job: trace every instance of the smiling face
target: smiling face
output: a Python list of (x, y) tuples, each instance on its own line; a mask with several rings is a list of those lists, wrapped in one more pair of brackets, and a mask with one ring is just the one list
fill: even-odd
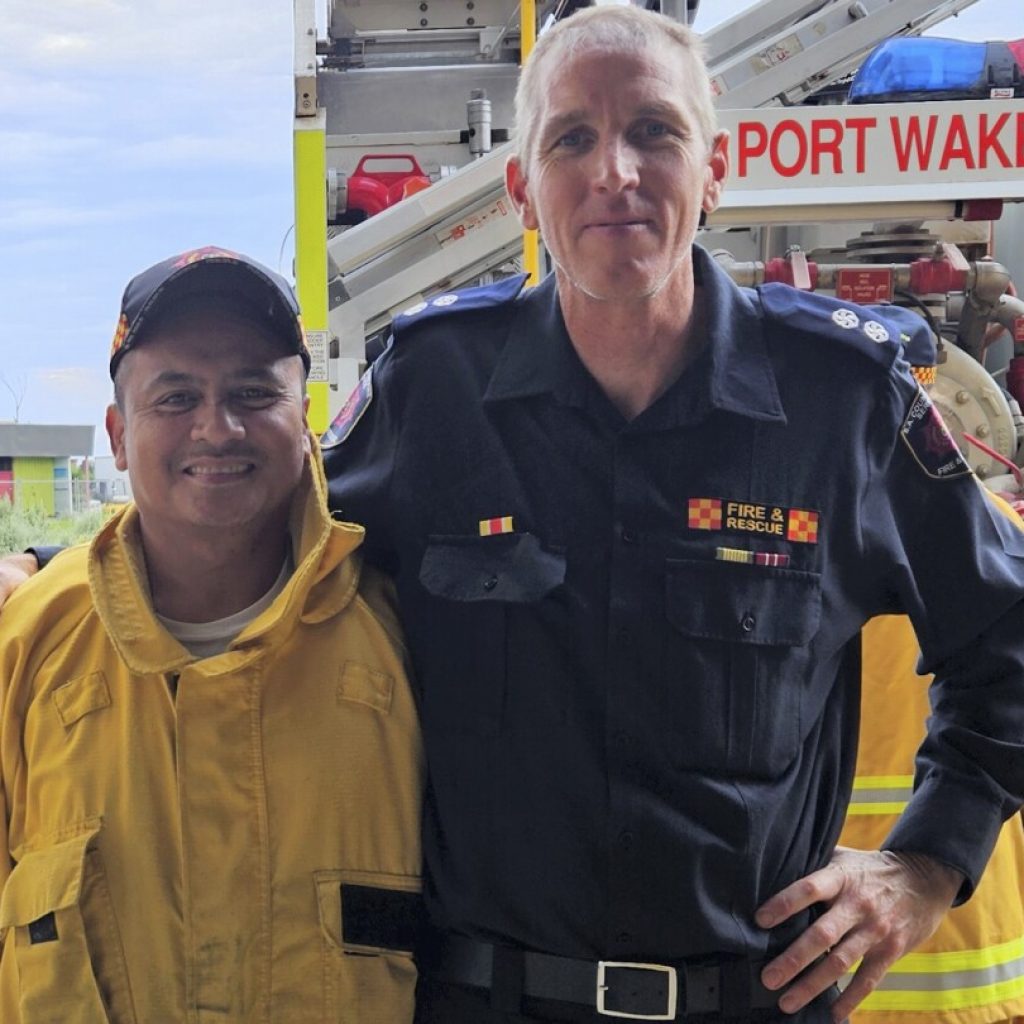
[(147, 546), (158, 543), (168, 552), (191, 537), (278, 538), (286, 528), (291, 499), (301, 479), (305, 455), (310, 451), (301, 359), (283, 354), (280, 342), (259, 325), (226, 312), (211, 311), (189, 313), (163, 325), (124, 358), (117, 375), (118, 404), (107, 409), (107, 428), (117, 468), (128, 471)]
[(724, 132), (707, 141), (687, 98), (694, 91), (694, 64), (664, 42), (636, 52), (625, 52), (596, 47), (583, 48), (545, 69), (544, 106), (535, 120), (535, 134), (528, 144), (528, 158), (511, 158), (507, 171), (508, 191), (525, 227), (538, 228), (555, 264), (563, 299), (569, 290), (605, 302), (633, 302), (675, 292), (674, 286), (691, 275), (690, 250), (702, 212), (716, 208), (728, 167), (727, 137)]

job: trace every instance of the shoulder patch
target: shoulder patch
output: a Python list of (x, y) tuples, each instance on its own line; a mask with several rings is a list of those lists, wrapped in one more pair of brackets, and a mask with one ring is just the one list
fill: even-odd
[(393, 328), (396, 332), (410, 325), (439, 316), (500, 306), (515, 299), (523, 288), (527, 275), (520, 274), (489, 285), (441, 294), (414, 304), (396, 314), (393, 320)]
[(347, 439), (371, 403), (373, 396), (372, 366), (367, 368), (342, 408), (320, 439), (321, 449), (335, 448)]
[(772, 283), (757, 288), (767, 318), (781, 322), (788, 330), (797, 330), (840, 342), (861, 352), (882, 365), (891, 365), (901, 351), (901, 335), (907, 333), (882, 310), (839, 301), (831, 297), (805, 292), (785, 285)]
[(901, 439), (917, 463), (927, 476), (936, 479), (949, 479), (971, 474), (971, 470), (956, 444), (947, 427), (925, 391), (919, 387), (917, 394), (911, 403), (900, 430)]

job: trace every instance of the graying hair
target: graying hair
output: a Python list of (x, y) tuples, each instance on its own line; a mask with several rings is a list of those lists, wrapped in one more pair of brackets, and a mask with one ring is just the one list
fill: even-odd
[(544, 71), (549, 65), (562, 63), (581, 51), (589, 49), (604, 50), (633, 54), (645, 52), (659, 43), (665, 43), (679, 53), (680, 60), (689, 64), (692, 71), (693, 91), (686, 99), (696, 117), (702, 138), (709, 150), (718, 128), (702, 39), (688, 26), (668, 17), (630, 5), (590, 7), (579, 10), (555, 25), (541, 36), (521, 73), (515, 97), (515, 139), (516, 155), (524, 171), (528, 168), (531, 149), (544, 100)]

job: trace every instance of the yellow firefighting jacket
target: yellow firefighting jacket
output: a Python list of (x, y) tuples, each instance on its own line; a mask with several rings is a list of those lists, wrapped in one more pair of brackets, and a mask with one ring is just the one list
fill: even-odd
[(90, 546), (71, 549), (19, 591), (0, 615), (0, 1020), (3, 1024), (217, 1022), (396, 1024), (411, 1020), (415, 975), (410, 946), (420, 882), (421, 747), (401, 643), (384, 584), (354, 557), (363, 529), (329, 521), (320, 470), (310, 473), (291, 519), (296, 568), (283, 593), (220, 655), (196, 661), (156, 622), (148, 600), (134, 507), (112, 518)]
[[(1024, 831), (1020, 814), (1005, 824), (982, 880), (969, 902), (950, 911), (933, 937), (912, 953), (899, 960), (851, 1019), (856, 1024), (982, 1024), (1024, 1017)], [(863, 680), (861, 733), (853, 798), (840, 843), (857, 848), (878, 849), (911, 795), (914, 754), (923, 739), (928, 712), (927, 682), (914, 674), (919, 650), (908, 620), (900, 615), (872, 620), (863, 632)]]

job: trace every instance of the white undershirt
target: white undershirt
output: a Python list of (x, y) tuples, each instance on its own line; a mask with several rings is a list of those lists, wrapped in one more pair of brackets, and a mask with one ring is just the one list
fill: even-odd
[(205, 623), (190, 623), (177, 621), (158, 614), (157, 619), (196, 659), (210, 657), (225, 651), (242, 630), (268, 608), (287, 583), (293, 571), (293, 560), (289, 552), (275, 581), (267, 592), (253, 604), (227, 617)]

